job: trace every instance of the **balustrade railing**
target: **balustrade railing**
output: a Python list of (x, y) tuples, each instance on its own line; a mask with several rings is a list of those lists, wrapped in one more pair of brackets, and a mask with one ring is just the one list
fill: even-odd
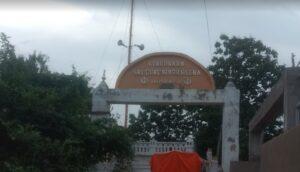
[(133, 145), (135, 155), (152, 155), (155, 153), (163, 153), (171, 151), (172, 151), (193, 152), (194, 148), (194, 144), (192, 141), (188, 142), (160, 142), (154, 141), (146, 142), (138, 141)]

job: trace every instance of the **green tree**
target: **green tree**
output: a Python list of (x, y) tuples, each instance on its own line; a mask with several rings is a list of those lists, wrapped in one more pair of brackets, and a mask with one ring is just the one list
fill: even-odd
[(89, 167), (101, 161), (105, 161), (114, 158), (130, 158), (132, 154), (131, 149), (131, 139), (127, 130), (117, 125), (116, 121), (109, 119), (104, 119), (96, 121), (91, 121), (88, 115), (90, 111), (91, 101), (91, 88), (88, 86), (89, 78), (84, 75), (78, 74), (75, 69), (72, 74), (68, 75), (49, 71), (47, 64), (47, 57), (42, 54), (33, 53), (27, 57), (15, 55), (14, 46), (9, 43), (8, 37), (4, 34), (0, 34), (0, 135), (1, 139), (0, 148), (0, 171), (38, 172), (43, 171), (50, 172), (87, 171)]
[(131, 125), (129, 127), (132, 132), (135, 139), (148, 141), (154, 139), (158, 141), (184, 141), (190, 133), (188, 123), (189, 119), (190, 120), (188, 115), (177, 115), (184, 113), (181, 105), (171, 105), (167, 106), (163, 105), (159, 106), (160, 105), (144, 105), (139, 113), (138, 117), (133, 116), (135, 115), (130, 115), (130, 121), (129, 121)]
[[(278, 53), (271, 48), (265, 45), (260, 41), (250, 37), (250, 38), (229, 37), (225, 35), (220, 35), (220, 41), (215, 44), (216, 51), (212, 60), (212, 64), (208, 68), (213, 74), (217, 89), (218, 88), (224, 88), (224, 87), (231, 76), (236, 86), (240, 91), (241, 95), (240, 102), (240, 157), (244, 160), (248, 158), (248, 124), (249, 122), (255, 114), (261, 104), (270, 91), (272, 86), (277, 82), (284, 67), (278, 64)], [(275, 126), (281, 126), (280, 121), (275, 121), (269, 128), (268, 135), (277, 135), (281, 130), (274, 130)]]

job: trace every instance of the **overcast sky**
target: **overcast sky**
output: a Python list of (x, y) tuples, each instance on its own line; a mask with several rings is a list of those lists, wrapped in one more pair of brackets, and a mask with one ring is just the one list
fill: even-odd
[[(34, 51), (41, 52), (49, 56), (49, 64), (51, 69), (59, 72), (70, 73), (72, 64), (81, 72), (91, 77), (91, 85), (96, 86), (100, 81), (102, 71), (106, 69), (108, 85), (113, 88), (118, 75), (127, 63), (126, 48), (117, 46), (117, 41), (121, 39), (127, 42), (128, 36), (129, 10), (129, 0), (112, 0), (85, 1), (68, 0), (54, 1), (40, 0), (34, 1), (0, 1), (0, 32), (4, 32), (11, 37), (11, 42), (16, 46), (17, 54), (28, 54)], [(172, 51), (185, 53), (196, 59), (205, 66), (210, 65), (211, 54), (214, 49), (214, 44), (222, 33), (232, 36), (246, 37), (250, 36), (263, 41), (267, 45), (278, 51), (280, 64), (291, 65), (290, 55), (293, 51), (296, 55), (296, 60), (300, 60), (300, 5), (293, 1), (286, 1), (286, 3), (280, 3), (276, 1), (264, 1), (252, 3), (245, 3), (248, 1), (225, 1), (228, 3), (221, 3), (217, 0), (206, 0), (207, 12), (207, 22), (206, 20), (203, 0), (178, 1), (136, 0), (135, 7), (133, 43), (138, 44), (143, 43), (146, 47), (144, 51), (133, 49), (133, 60), (138, 58), (147, 53), (161, 51)]]

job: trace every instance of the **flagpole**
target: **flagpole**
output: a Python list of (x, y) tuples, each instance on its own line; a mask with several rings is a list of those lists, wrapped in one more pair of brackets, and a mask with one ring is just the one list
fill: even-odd
[[(130, 0), (131, 4), (130, 13), (130, 20), (129, 33), (128, 50), (128, 66), (131, 62), (132, 48), (132, 36), (133, 24), (134, 8), (134, 0)], [(124, 127), (127, 128), (128, 126), (128, 104), (125, 104), (125, 114)]]

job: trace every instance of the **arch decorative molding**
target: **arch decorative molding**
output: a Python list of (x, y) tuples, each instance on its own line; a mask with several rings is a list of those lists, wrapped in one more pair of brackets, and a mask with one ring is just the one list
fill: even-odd
[(148, 89), (171, 88), (197, 89), (208, 90), (215, 90), (215, 86), (213, 78), (207, 69), (198, 62), (189, 56), (181, 53), (167, 52), (159, 52), (155, 53), (148, 54), (136, 60), (129, 65), (123, 69), (118, 78), (115, 87), (121, 89)]

